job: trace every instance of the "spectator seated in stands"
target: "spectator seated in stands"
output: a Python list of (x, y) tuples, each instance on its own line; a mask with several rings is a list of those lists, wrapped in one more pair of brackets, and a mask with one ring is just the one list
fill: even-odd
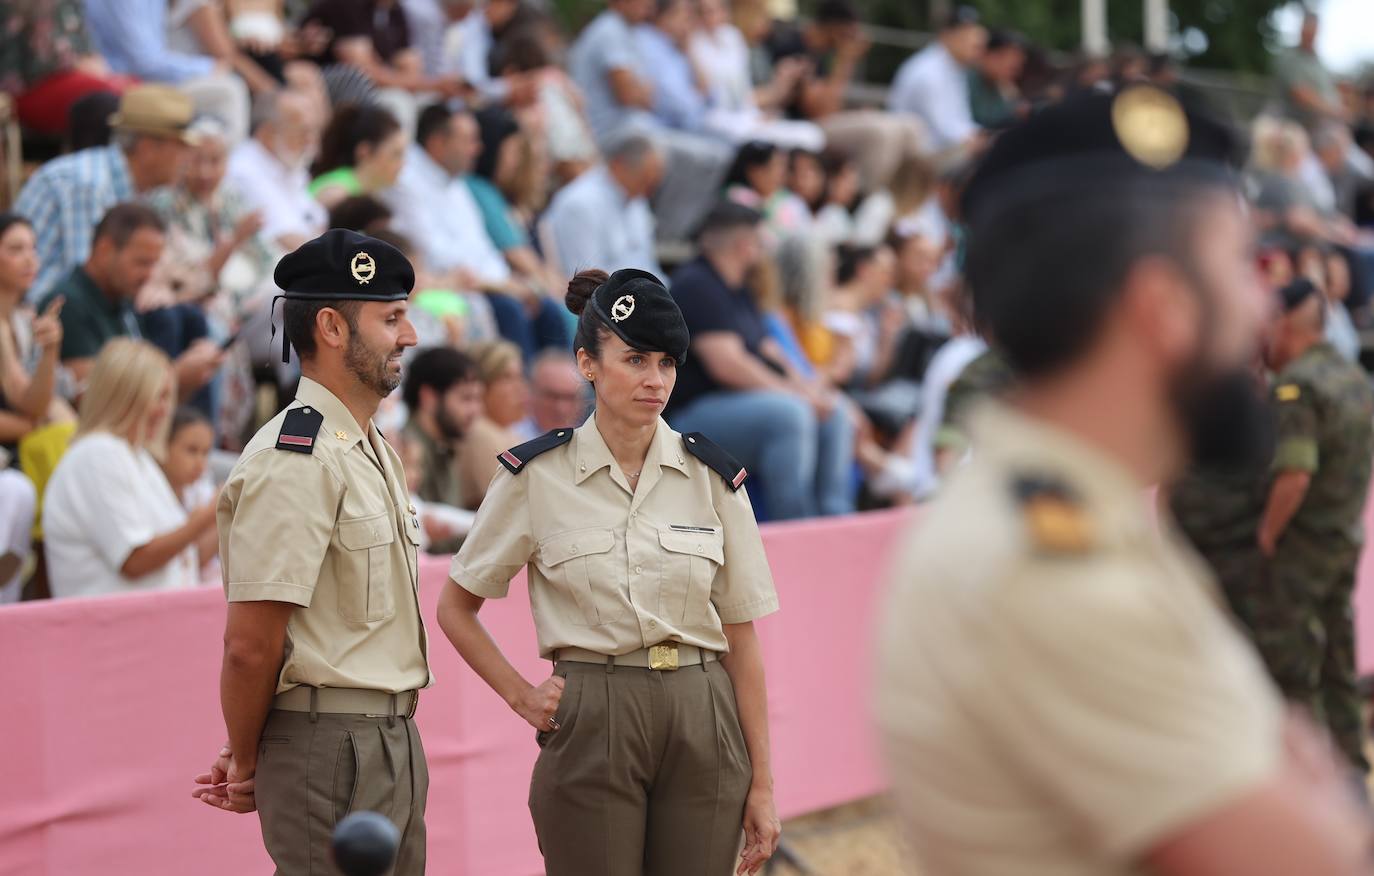
[(217, 116), (228, 127), (232, 143), (247, 137), (249, 118), (249, 93), (244, 81), (232, 72), (229, 64), (207, 54), (178, 51), (168, 46), (168, 16), (170, 4), (165, 0), (88, 0), (85, 4), (87, 27), (93, 43), (113, 71), (147, 82), (174, 86), (192, 99), (199, 113)]
[(418, 111), (417, 94), (434, 94), (447, 99), (462, 96), (468, 88), (457, 76), (430, 76), (425, 72), (421, 55), (412, 45), (406, 13), (402, 3), (379, 0), (318, 0), (308, 10), (301, 22), (303, 28), (318, 27), (328, 34), (326, 44), (311, 59), (322, 68), (331, 101), (334, 105), (379, 103), (393, 113), (408, 137), (413, 134)]
[(464, 350), (476, 344), (497, 339), (499, 334), (488, 298), (480, 293), (459, 291), (448, 286), (449, 276), (432, 272), (408, 236), (384, 227), (369, 235), (394, 246), (410, 261), (415, 271), (416, 281), (411, 294), (408, 315), (417, 334), (417, 344), (403, 352), (403, 363), (407, 363), (424, 348), (434, 346), (450, 346)]
[(763, 141), (752, 141), (741, 146), (725, 180), (725, 195), (731, 200), (762, 213), (770, 251), (782, 238), (810, 230), (812, 219), (810, 211), (803, 200), (786, 188), (788, 172), (788, 156), (784, 149)]
[[(568, 345), (567, 326), (557, 306), (540, 292), (542, 277), (513, 273), (511, 263), (492, 239), (468, 177), (482, 148), (478, 125), (469, 112), (454, 113), (437, 103), (423, 111), (419, 128), (422, 140), (409, 148), (396, 186), (387, 195), (395, 214), (394, 227), (411, 239), (430, 272), (451, 274), (456, 288), (486, 292), (503, 336), (519, 345), (522, 355), (532, 358), (540, 348)], [(528, 267), (540, 268), (537, 257), (527, 248), (516, 247), (516, 261)]]
[(62, 363), (75, 379), (77, 394), (86, 392), (96, 358), (108, 341), (119, 337), (142, 338), (149, 335), (186, 349), (180, 351), (174, 367), (178, 385), (186, 398), (198, 391), (211, 380), (224, 357), (216, 344), (205, 338), (206, 328), (202, 314), (199, 326), (194, 325), (196, 310), (186, 307), (163, 307), (139, 311), (135, 304), (163, 254), (165, 225), (153, 209), (142, 204), (119, 204), (110, 209), (95, 228), (95, 242), (85, 263), (72, 269), (40, 306), (44, 309), (59, 296), (65, 300), (60, 312), (63, 329), (61, 348)]
[(1014, 32), (996, 31), (988, 37), (985, 50), (975, 67), (968, 71), (968, 94), (973, 123), (984, 129), (1002, 129), (1012, 124), (1029, 112), (1029, 106), (1021, 98), (1018, 83), (1027, 60), (1027, 50), (1024, 38)]
[(262, 98), (255, 104), (255, 117), (252, 137), (235, 147), (230, 155), (226, 181), (243, 198), (245, 207), (262, 213), (263, 225), (259, 233), (267, 244), (282, 252), (292, 251), (325, 230), (327, 210), (309, 194), (310, 177), (308, 169), (319, 143), (321, 120), (311, 97), (300, 92), (286, 89), (275, 95)]
[(61, 302), (56, 302), (40, 316), (23, 306), (24, 296), (38, 271), (33, 231), (25, 220), (13, 213), (0, 216), (0, 605), (17, 601), (20, 596), (22, 567), (30, 554), (37, 501), (34, 483), (18, 468), (18, 443), (35, 435), (35, 430), (61, 423), (69, 430), (75, 415), (55, 393), (62, 329), (59, 317)]
[[(224, 0), (172, 0), (168, 16), (168, 45), (173, 51), (193, 55), (208, 56), (241, 78), (253, 96), (274, 93), (286, 80), (284, 58), (271, 50), (257, 58), (237, 45), (231, 33)], [(313, 65), (297, 64), (292, 72), (295, 77), (306, 75), (300, 68)], [(238, 140), (246, 136), (246, 130), (238, 133)]]
[(71, 106), (84, 96), (96, 92), (121, 92), (134, 83), (132, 79), (112, 73), (107, 63), (93, 50), (85, 25), (85, 16), (81, 0), (44, 0), (40, 2), (8, 3), (0, 14), (0, 30), (5, 36), (5, 51), (0, 54), (0, 89), (14, 98), (17, 120), (26, 130), (48, 137), (57, 137), (67, 132)]
[[(789, 32), (775, 26), (767, 38), (772, 64), (780, 65), (787, 59), (799, 59), (804, 64), (802, 76), (790, 96), (785, 110), (789, 118), (810, 120), (822, 127), (827, 146), (841, 150), (858, 162), (862, 191), (874, 191), (887, 185), (903, 158), (920, 154), (929, 147), (929, 138), (920, 121), (913, 118), (870, 109), (845, 109), (846, 97), (858, 65), (871, 46), (862, 32), (859, 15), (851, 0), (823, 0), (816, 6), (814, 18), (797, 33)], [(744, 0), (764, 7), (762, 0)]]
[(969, 89), (969, 72), (976, 71), (985, 51), (987, 34), (972, 7), (959, 6), (948, 18), (935, 41), (908, 59), (897, 72), (887, 99), (890, 112), (920, 117), (929, 133), (934, 150), (974, 150), (980, 147), (983, 137), (982, 130), (973, 118)]
[[(492, 72), (492, 56), (497, 34), (512, 22), (520, 8), (520, 0), (487, 0), (481, 3), (470, 4), (470, 11), (460, 20), (449, 27), (444, 37), (446, 50), (440, 62), (440, 71), (465, 82), (486, 102), (523, 107), (536, 100), (539, 83), (537, 75), (517, 74), (494, 76)], [(450, 2), (451, 7), (460, 5)]]
[(132, 200), (177, 179), (189, 153), (186, 132), (192, 121), (193, 109), (190, 99), (174, 89), (158, 85), (141, 85), (125, 91), (113, 121), (114, 143), (57, 158), (38, 169), (23, 186), (13, 210), (31, 221), (37, 237), (40, 271), (29, 294), (34, 298), (43, 297), (57, 281), (86, 259), (91, 249), (93, 231), (103, 215), (117, 203)]
[(716, 135), (739, 143), (754, 139), (766, 140), (785, 147), (818, 150), (824, 146), (824, 135), (818, 126), (806, 121), (782, 119), (778, 115), (788, 93), (795, 88), (804, 71), (804, 62), (794, 58), (780, 64), (771, 82), (756, 90), (751, 79), (749, 47), (739, 29), (729, 21), (730, 10), (727, 0), (701, 0), (697, 3), (700, 19), (688, 38), (687, 49), (696, 74), (702, 78), (706, 92), (705, 127)]
[(89, 391), (82, 397), (78, 433), (47, 484), (42, 513), (48, 576), (54, 598), (61, 598), (192, 587), (200, 583), (199, 547), (215, 537), (215, 506), (212, 501), (187, 514), (156, 460), (164, 454), (168, 426), (177, 390), (170, 360), (154, 346), (131, 338), (118, 338), (105, 345), (94, 366)]
[(730, 161), (731, 147), (717, 139), (668, 128), (653, 115), (655, 96), (651, 70), (658, 60), (648, 58), (638, 46), (633, 28), (650, 20), (654, 10), (654, 0), (609, 0), (607, 8), (585, 27), (567, 56), (571, 75), (586, 96), (587, 115), (596, 138), (607, 153), (612, 142), (629, 130), (652, 134), (665, 152), (665, 175), (654, 202), (659, 236), (665, 240), (686, 240), (714, 201), (716, 189)]
[[(484, 411), (485, 388), (474, 361), (464, 353), (448, 347), (432, 347), (419, 352), (408, 366), (403, 393), (409, 417), (402, 434), (403, 443), (415, 446), (418, 477), (412, 491), (427, 505), (446, 506), (453, 509), (463, 509), (464, 496), (458, 461), (462, 442)], [(467, 531), (454, 532), (443, 514), (422, 515), (432, 553), (454, 552)]]
[(690, 355), (679, 365), (677, 384), (669, 404), (668, 421), (680, 432), (700, 431), (724, 447), (760, 479), (768, 515), (776, 520), (853, 511), (854, 427), (838, 395), (795, 369), (775, 340), (771, 338), (745, 281), (763, 256), (757, 211), (729, 202), (712, 210), (700, 234), (701, 255), (673, 274), (671, 290), (691, 334)]
[(505, 340), (475, 346), (471, 352), (484, 386), (483, 415), (473, 422), (459, 452), (458, 462), (463, 495), (462, 507), (474, 509), (479, 506), (498, 467), (499, 454), (519, 443), (514, 427), (526, 417), (529, 392), (518, 347)]
[[(169, 485), (184, 509), (189, 513), (208, 504), (214, 505), (218, 497), (218, 487), (210, 473), (209, 461), (215, 440), (213, 424), (199, 409), (189, 406), (181, 406), (173, 413), (167, 434), (165, 453), (160, 464)], [(199, 552), (202, 566), (210, 561), (218, 552), (217, 540), (200, 546)]]
[(309, 188), (310, 193), (326, 207), (332, 207), (346, 197), (367, 194), (378, 194), (395, 185), (405, 159), (408, 135), (389, 110), (377, 106), (345, 105), (336, 108), (332, 119), (324, 131), (318, 156), (312, 168), (315, 177)]
[(657, 190), (663, 173), (664, 157), (651, 139), (644, 135), (630, 134), (613, 141), (606, 149), (606, 163), (586, 172), (555, 194), (541, 223), (547, 234), (545, 250), (569, 277), (587, 265), (598, 265), (610, 270), (634, 268), (660, 274), (655, 247), (655, 218), (647, 199)]
[(541, 354), (531, 366), (529, 416), (511, 428), (520, 441), (528, 441), (557, 429), (581, 426), (588, 413), (588, 400), (585, 383), (577, 370), (575, 359), (565, 351), (548, 350)]

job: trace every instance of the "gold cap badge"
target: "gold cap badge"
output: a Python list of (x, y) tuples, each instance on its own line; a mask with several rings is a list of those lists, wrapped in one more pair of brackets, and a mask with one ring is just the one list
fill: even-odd
[(614, 303), (611, 310), (611, 317), (613, 321), (618, 322), (625, 320), (631, 316), (635, 308), (635, 298), (631, 295), (625, 295), (618, 298)]
[(376, 261), (366, 252), (358, 252), (352, 259), (350, 265), (350, 271), (354, 279), (361, 284), (366, 284), (376, 275)]
[(1111, 110), (1112, 122), (1116, 135), (1122, 146), (1135, 160), (1158, 170), (1165, 169), (1180, 160), (1186, 152), (1189, 140), (1189, 127), (1186, 114), (1176, 98), (1152, 86), (1139, 85), (1125, 89), (1114, 99)]

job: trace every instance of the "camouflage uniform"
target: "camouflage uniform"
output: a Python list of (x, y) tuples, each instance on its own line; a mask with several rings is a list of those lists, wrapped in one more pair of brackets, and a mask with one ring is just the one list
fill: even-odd
[(1003, 394), (1013, 381), (1013, 375), (1009, 367), (997, 353), (990, 349), (982, 353), (968, 364), (948, 389), (943, 414), (943, 419), (935, 440), (935, 447), (940, 450), (950, 449), (960, 452), (968, 446), (967, 425), (969, 411), (979, 402), (989, 397)]
[(1255, 607), (1256, 642), (1277, 683), (1289, 699), (1309, 707), (1316, 718), (1326, 723), (1342, 750), (1359, 769), (1369, 769), (1364, 756), (1360, 698), (1357, 692), (1352, 598), (1358, 559), (1363, 540), (1362, 517), (1374, 453), (1374, 393), (1365, 374), (1326, 343), (1318, 343), (1280, 373), (1274, 389), (1278, 427), (1274, 472), (1310, 472), (1311, 484), (1303, 502), (1279, 540), (1275, 556), (1268, 565), (1268, 597)]
[(1257, 535), (1266, 497), (1266, 473), (1262, 464), (1256, 467), (1194, 468), (1170, 488), (1170, 509), (1180, 529), (1213, 570), (1229, 607), (1253, 639), (1256, 607), (1262, 597), (1263, 561), (1258, 544)]

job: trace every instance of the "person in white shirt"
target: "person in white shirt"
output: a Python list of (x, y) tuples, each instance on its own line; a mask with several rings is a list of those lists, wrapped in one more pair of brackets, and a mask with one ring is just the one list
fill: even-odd
[(654, 243), (655, 223), (647, 198), (656, 191), (664, 171), (664, 158), (652, 139), (637, 132), (611, 142), (606, 151), (606, 163), (588, 170), (556, 194), (540, 224), (546, 254), (570, 276), (590, 265), (611, 272), (624, 268), (637, 268), (661, 276)]
[(253, 137), (236, 146), (229, 159), (226, 179), (250, 209), (261, 213), (264, 224), (259, 234), (282, 251), (290, 252), (325, 230), (327, 215), (325, 208), (309, 194), (309, 167), (320, 141), (322, 124), (310, 95), (288, 89), (261, 100), (255, 107)]
[(973, 9), (960, 6), (950, 17), (934, 42), (908, 59), (898, 70), (888, 97), (888, 109), (894, 113), (919, 116), (926, 126), (936, 150), (975, 147), (983, 134), (973, 118), (969, 97), (967, 71), (976, 65), (986, 48), (987, 34)]
[(535, 77), (492, 76), (491, 56), (495, 43), (495, 35), (515, 17), (520, 5), (518, 0), (484, 0), (459, 21), (449, 26), (443, 34), (443, 49), (439, 69), (440, 73), (456, 75), (473, 88), (488, 102), (526, 104), (533, 97), (536, 84)]
[(215, 536), (215, 507), (212, 501), (188, 513), (181, 504), (156, 460), (163, 453), (176, 389), (171, 363), (164, 353), (146, 342), (118, 337), (103, 346), (82, 399), (77, 435), (52, 475), (44, 495), (42, 518), (49, 581), (54, 598), (187, 588), (200, 583), (198, 543)]
[(505, 291), (511, 286), (512, 273), (508, 263), (487, 232), (478, 204), (464, 177), (471, 170), (482, 147), (478, 125), (470, 112), (427, 111), (416, 142), (409, 147), (397, 184), (385, 193), (384, 198), (393, 211), (392, 227), (412, 240), (431, 272), (466, 272), (467, 285)]

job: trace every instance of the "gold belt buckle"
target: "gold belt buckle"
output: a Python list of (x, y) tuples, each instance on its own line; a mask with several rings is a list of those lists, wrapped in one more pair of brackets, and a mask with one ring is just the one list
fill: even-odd
[(677, 643), (670, 642), (649, 647), (650, 669), (661, 671), (674, 671), (679, 669), (679, 656)]

